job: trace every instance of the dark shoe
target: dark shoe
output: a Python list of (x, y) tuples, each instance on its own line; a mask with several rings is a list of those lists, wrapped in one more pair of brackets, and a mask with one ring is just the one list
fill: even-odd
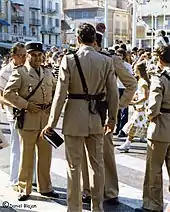
[(118, 135), (119, 138), (127, 137), (127, 135), (122, 131), (120, 131), (120, 133)]
[[(146, 209), (142, 207), (143, 208), (137, 208), (136, 207), (135, 212), (156, 212), (158, 211), (147, 209)], [(160, 210), (160, 212), (161, 212), (161, 211)], [(163, 211), (162, 210), (162, 212), (163, 212)]]
[(82, 198), (82, 202), (88, 204), (92, 203), (91, 202), (91, 196), (86, 196), (88, 195), (83, 194)]
[(118, 205), (119, 204), (119, 200), (117, 196), (116, 198), (111, 198), (107, 200), (106, 201), (107, 204), (112, 205)]
[(46, 197), (53, 198), (59, 198), (59, 194), (53, 191), (46, 193), (41, 193), (41, 195)]
[(21, 193), (20, 195), (19, 193), (18, 200), (19, 201), (25, 201), (29, 199), (29, 195), (26, 195)]
[(114, 132), (113, 135), (118, 135), (120, 133), (118, 132)]
[(37, 184), (36, 183), (32, 183), (32, 187), (37, 187)]

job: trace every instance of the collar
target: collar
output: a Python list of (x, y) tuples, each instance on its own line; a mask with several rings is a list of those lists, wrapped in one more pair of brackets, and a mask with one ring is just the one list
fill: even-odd
[(34, 68), (27, 62), (26, 61), (25, 65), (27, 68), (29, 75), (36, 78), (36, 79), (41, 80), (44, 76), (44, 71), (42, 67), (39, 68), (40, 72), (40, 77), (38, 76)]
[(82, 45), (82, 47), (81, 45), (78, 51), (79, 52), (81, 52), (85, 50), (91, 51), (95, 51), (95, 49), (91, 46), (86, 45)]

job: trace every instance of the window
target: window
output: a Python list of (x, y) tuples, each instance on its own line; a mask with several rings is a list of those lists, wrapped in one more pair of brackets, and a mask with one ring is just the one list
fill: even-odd
[(44, 45), (44, 34), (42, 34), (42, 42)]
[(17, 25), (14, 25), (13, 30), (14, 34), (17, 34)]
[(89, 16), (88, 17), (88, 12), (82, 12), (82, 18), (88, 18)]
[(42, 12), (46, 11), (45, 10), (45, 0), (41, 0), (41, 4)]
[(49, 35), (49, 45), (51, 45), (51, 35)]
[(49, 9), (53, 10), (52, 9), (52, 3), (53, 2), (49, 1)]
[(31, 19), (35, 20), (36, 16), (35, 11), (31, 11)]
[(55, 19), (55, 26), (58, 27), (59, 27), (59, 19)]
[(48, 25), (51, 29), (52, 25), (52, 18), (48, 18)]
[(26, 26), (23, 26), (23, 35), (26, 36)]
[(55, 44), (59, 43), (58, 42), (58, 35), (55, 35)]
[(44, 28), (45, 24), (45, 16), (42, 16), (42, 25)]
[(55, 5), (55, 10), (57, 14), (59, 11), (59, 4), (57, 2)]
[(32, 28), (32, 36), (35, 36), (36, 34), (35, 28), (33, 26)]

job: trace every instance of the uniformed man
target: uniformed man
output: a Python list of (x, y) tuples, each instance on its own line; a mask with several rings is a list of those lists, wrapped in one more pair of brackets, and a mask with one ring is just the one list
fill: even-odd
[(77, 37), (80, 47), (77, 53), (78, 59), (80, 62), (87, 86), (89, 95), (85, 95), (80, 76), (76, 64), (75, 59), (73, 54), (67, 55), (62, 60), (59, 72), (59, 77), (53, 102), (50, 116), (48, 124), (44, 130), (45, 133), (50, 133), (51, 128), (53, 129), (57, 123), (68, 91), (68, 100), (66, 104), (63, 123), (63, 133), (65, 136), (65, 141), (66, 157), (68, 164), (68, 212), (82, 212), (82, 199), (80, 181), (82, 157), (83, 155), (83, 145), (86, 145), (93, 172), (93, 179), (91, 187), (92, 197), (91, 212), (103, 212), (104, 173), (103, 152), (103, 129), (99, 113), (95, 111), (95, 103), (103, 91), (103, 88), (106, 88), (106, 96), (109, 108), (108, 119), (104, 129), (106, 133), (113, 131), (117, 115), (118, 97), (118, 92), (116, 84), (115, 77), (112, 65), (112, 59), (104, 55), (99, 54), (93, 47), (93, 44), (96, 38), (96, 33), (93, 26), (85, 23), (79, 26), (77, 33)]
[[(116, 166), (115, 161), (114, 146), (112, 141), (113, 135), (112, 131), (106, 135), (104, 137), (104, 153), (105, 175), (105, 190), (104, 195), (107, 202), (108, 203), (112, 205), (116, 205), (119, 204), (118, 197), (119, 190), (118, 185), (118, 180)], [(124, 65), (123, 62), (116, 54), (112, 56), (107, 52), (102, 50), (101, 46), (102, 40), (102, 34), (101, 32), (97, 32), (97, 38), (95, 44), (95, 49), (102, 54), (109, 56), (107, 57), (112, 57), (114, 70), (116, 74), (124, 85), (125, 89), (122, 96), (121, 97), (119, 103), (119, 109), (127, 107), (130, 102), (131, 101), (136, 90), (137, 84), (136, 79), (129, 72)], [(83, 178), (83, 192), (84, 190), (83, 198), (83, 202), (88, 203), (89, 203), (90, 197), (90, 186), (88, 170), (90, 171), (91, 170), (90, 166), (87, 165), (87, 161), (85, 158), (83, 161), (83, 168), (82, 172)]]
[(18, 175), (20, 159), (20, 146), (18, 130), (14, 128), (13, 112), (13, 108), (6, 104), (5, 103), (3, 97), (3, 91), (5, 87), (14, 68), (18, 66), (23, 65), (25, 62), (26, 56), (26, 52), (25, 45), (19, 42), (14, 44), (10, 51), (11, 59), (10, 63), (2, 68), (0, 72), (0, 92), (1, 100), (5, 106), (5, 109), (10, 128), (11, 133), (10, 138), (10, 183), (14, 190), (16, 190), (17, 189)]
[[(59, 197), (52, 189), (50, 175), (50, 170), (52, 149), (48, 142), (43, 139), (39, 137), (40, 133), (43, 128), (47, 123), (49, 116), (50, 107), (52, 100), (53, 96), (52, 95), (55, 88), (55, 85), (51, 70), (41, 68), (43, 50), (42, 43), (30, 42), (25, 44), (26, 48), (27, 54), (26, 62), (24, 66), (18, 67), (13, 72), (8, 82), (4, 91), (4, 97), (10, 104), (19, 109), (25, 109), (25, 118), (23, 128), (18, 130), (21, 137), (21, 162), (19, 176), (19, 186), (20, 194), (17, 200), (23, 201), (27, 200), (32, 190), (32, 184), (33, 168), (35, 147), (36, 147), (37, 157), (37, 190), (43, 195), (50, 197)], [(29, 100), (25, 100), (28, 96), (35, 88), (40, 82), (40, 84), (34, 95), (31, 96)]]
[(160, 71), (151, 77), (151, 82), (149, 98), (148, 119), (149, 117), (150, 122), (147, 135), (148, 140), (147, 143), (147, 152), (146, 167), (144, 184), (143, 189), (143, 207), (134, 211), (141, 212), (163, 212), (164, 205), (163, 200), (162, 168), (164, 161), (167, 167), (168, 173), (170, 178), (170, 138), (169, 134), (170, 130), (170, 45), (158, 48), (157, 52), (159, 60), (158, 65)]

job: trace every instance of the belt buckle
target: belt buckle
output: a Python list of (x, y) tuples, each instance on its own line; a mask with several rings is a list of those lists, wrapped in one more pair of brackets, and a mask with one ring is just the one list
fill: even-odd
[(87, 94), (85, 96), (85, 100), (87, 101), (91, 101), (91, 96)]

